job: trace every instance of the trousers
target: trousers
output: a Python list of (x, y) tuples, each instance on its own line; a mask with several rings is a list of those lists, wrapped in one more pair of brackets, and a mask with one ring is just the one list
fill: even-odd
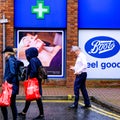
[[(11, 98), (11, 102), (10, 106), (12, 111), (13, 120), (17, 120), (17, 113), (16, 100), (16, 94), (12, 94)], [(10, 120), (8, 118), (8, 114), (7, 107), (1, 107), (1, 109), (3, 116), (4, 120)]]
[[(40, 98), (36, 100), (39, 110), (40, 115), (44, 115), (43, 105), (42, 100), (41, 98)], [(27, 112), (29, 107), (31, 103), (31, 101), (26, 101), (25, 104), (25, 108), (24, 106), (23, 112), (26, 113)]]
[(84, 103), (86, 106), (90, 105), (90, 101), (86, 87), (86, 83), (87, 73), (85, 72), (81, 73), (80, 75), (76, 75), (75, 81), (74, 84), (74, 93), (75, 97), (74, 104), (76, 106), (78, 106), (79, 96), (79, 91), (80, 89), (82, 94), (84, 99)]

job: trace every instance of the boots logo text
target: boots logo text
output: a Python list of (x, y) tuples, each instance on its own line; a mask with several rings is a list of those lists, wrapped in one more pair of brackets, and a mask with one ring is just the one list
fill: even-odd
[(85, 49), (88, 54), (94, 57), (101, 58), (106, 58), (111, 57), (118, 53), (120, 48), (120, 46), (118, 42), (114, 39), (110, 37), (104, 36), (97, 36), (99, 37), (95, 37), (89, 40), (88, 41), (85, 45)]

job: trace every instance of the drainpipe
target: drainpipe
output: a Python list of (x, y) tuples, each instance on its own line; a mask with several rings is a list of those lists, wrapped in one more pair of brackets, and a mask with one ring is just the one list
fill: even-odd
[[(4, 18), (0, 19), (0, 22), (3, 26), (3, 51), (5, 48), (5, 36), (6, 38), (5, 33), (5, 25), (8, 21), (9, 20), (5, 19), (5, 16), (4, 13), (2, 17)], [(5, 65), (5, 58), (3, 54), (3, 73), (4, 75)]]

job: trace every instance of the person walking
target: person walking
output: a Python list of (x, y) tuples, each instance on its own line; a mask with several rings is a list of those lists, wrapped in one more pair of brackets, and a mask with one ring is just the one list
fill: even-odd
[(68, 107), (72, 109), (74, 108), (78, 108), (79, 94), (79, 89), (81, 90), (84, 100), (84, 104), (86, 105), (81, 107), (84, 108), (92, 107), (91, 106), (90, 101), (86, 87), (86, 83), (87, 73), (86, 68), (87, 70), (87, 63), (85, 54), (84, 54), (78, 46), (72, 46), (71, 51), (72, 52), (74, 52), (77, 58), (74, 66), (70, 66), (70, 69), (73, 70), (76, 77), (75, 76), (74, 89), (75, 99), (73, 104)]
[[(26, 57), (29, 62), (29, 64), (27, 68), (27, 74), (28, 78), (36, 78), (38, 79), (38, 69), (41, 65), (42, 67), (42, 64), (40, 60), (39, 60), (37, 56), (38, 56), (38, 52), (37, 48), (33, 47), (29, 48), (25, 51), (25, 53)], [(35, 118), (32, 120), (37, 120), (41, 119), (44, 120), (44, 113), (42, 99), (40, 98), (36, 100), (39, 110), (39, 115)], [(21, 117), (26, 117), (26, 114), (30, 105), (31, 101), (27, 101), (26, 99), (24, 110), (23, 108), (22, 112), (21, 112), (17, 114)], [(39, 81), (39, 90), (41, 97), (42, 95), (42, 79), (40, 80), (39, 78), (38, 83)]]
[[(2, 50), (2, 54), (6, 55), (5, 56), (6, 61), (5, 66), (4, 80), (3, 82), (7, 81), (8, 83), (12, 84), (12, 89), (11, 102), (10, 106), (12, 111), (13, 120), (17, 120), (17, 114), (16, 99), (16, 95), (18, 94), (19, 90), (19, 82), (17, 78), (16, 71), (16, 63), (15, 65), (16, 60), (15, 56), (15, 52), (13, 48), (14, 47), (8, 46), (7, 46), (3, 52)], [(2, 115), (3, 113), (4, 120), (8, 120), (8, 114), (7, 107), (1, 107)]]

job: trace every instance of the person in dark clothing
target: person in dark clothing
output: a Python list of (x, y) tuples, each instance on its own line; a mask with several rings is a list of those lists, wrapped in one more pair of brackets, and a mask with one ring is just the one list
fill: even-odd
[[(37, 78), (38, 80), (38, 70), (39, 66), (43, 66), (42, 65), (41, 61), (37, 58), (38, 54), (38, 50), (34, 47), (30, 47), (32, 48), (29, 48), (25, 51), (26, 57), (29, 62), (27, 73), (27, 76), (30, 78)], [(44, 119), (44, 113), (42, 99), (40, 98), (36, 100), (39, 110), (39, 115), (35, 118), (33, 119), (35, 120), (40, 119)], [(25, 106), (21, 113), (18, 113), (19, 116), (24, 117), (25, 117), (28, 109), (30, 105), (31, 101), (26, 101)], [(42, 82), (41, 84), (42, 80), (39, 79), (38, 81), (39, 83), (39, 90), (41, 97), (42, 95)]]
[[(7, 81), (8, 83), (12, 84), (12, 91), (11, 102), (10, 106), (12, 111), (13, 119), (14, 120), (18, 119), (17, 118), (17, 114), (16, 99), (16, 95), (18, 94), (19, 90), (19, 82), (17, 78), (16, 71), (16, 66), (15, 61), (16, 63), (15, 53), (14, 49), (10, 46), (7, 46), (3, 52), (2, 50), (2, 54), (6, 55), (5, 56), (6, 62), (5, 67), (4, 80), (3, 82)], [(8, 116), (7, 107), (1, 107), (2, 115), (3, 113), (4, 120), (8, 120)]]

